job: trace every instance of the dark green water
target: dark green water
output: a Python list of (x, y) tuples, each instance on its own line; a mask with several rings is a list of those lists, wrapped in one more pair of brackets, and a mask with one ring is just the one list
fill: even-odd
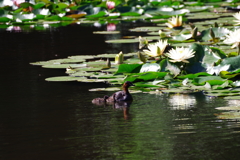
[[(228, 120), (222, 118), (225, 112), (214, 108), (240, 104), (239, 101), (229, 101), (219, 98), (206, 97), (200, 93), (189, 95), (175, 95), (162, 94), (156, 95), (141, 93), (133, 94), (134, 101), (128, 109), (121, 108), (114, 108), (110, 106), (97, 106), (92, 104), (90, 100), (113, 92), (89, 92), (87, 89), (108, 86), (102, 83), (51, 83), (43, 80), (48, 77), (64, 75), (64, 70), (45, 69), (29, 65), (30, 62), (60, 58), (64, 58), (71, 55), (86, 54), (118, 53), (119, 51), (130, 52), (138, 49), (138, 44), (112, 45), (103, 42), (107, 39), (117, 38), (110, 35), (92, 35), (93, 31), (102, 30), (106, 28), (85, 27), (76, 25), (41, 31), (22, 32), (0, 32), (1, 62), (1, 73), (0, 134), (0, 160), (71, 160), (87, 159), (145, 160), (230, 160), (240, 159), (240, 142), (239, 121), (234, 119)], [(121, 29), (123, 34), (130, 35), (126, 30), (132, 27), (127, 24), (122, 24)]]

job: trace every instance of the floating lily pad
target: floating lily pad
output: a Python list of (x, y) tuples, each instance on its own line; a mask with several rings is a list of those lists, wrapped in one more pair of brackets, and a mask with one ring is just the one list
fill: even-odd
[(69, 56), (68, 58), (73, 59), (83, 59), (81, 60), (92, 59), (96, 57), (94, 55), (88, 56), (90, 55), (77, 55), (73, 56)]
[(236, 96), (224, 97), (224, 99), (232, 100), (230, 99), (235, 100), (240, 100), (240, 94), (239, 92), (239, 96)]
[(116, 39), (114, 40), (110, 40), (104, 41), (107, 43), (136, 43), (140, 41), (137, 39)]
[(121, 32), (119, 31), (97, 31), (93, 32), (93, 34), (119, 34)]
[(163, 28), (159, 27), (154, 27), (150, 26), (148, 27), (139, 27), (132, 29), (130, 29), (130, 31), (135, 32), (151, 32), (158, 31)]
[(46, 68), (50, 68), (61, 69), (65, 69), (70, 67), (71, 68), (79, 68), (83, 67), (84, 64), (52, 64), (48, 65), (44, 65), (41, 67)]
[(58, 77), (53, 77), (47, 78), (44, 80), (49, 81), (61, 82), (68, 81), (78, 81), (82, 79), (87, 79), (84, 77), (78, 77), (64, 76), (60, 76)]
[(239, 111), (240, 110), (240, 106), (229, 106), (225, 107), (218, 107), (214, 109), (223, 110), (228, 110)]

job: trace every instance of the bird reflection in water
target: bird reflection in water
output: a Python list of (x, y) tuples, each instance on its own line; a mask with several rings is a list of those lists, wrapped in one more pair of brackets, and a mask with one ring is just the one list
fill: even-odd
[(92, 103), (98, 106), (112, 106), (113, 108), (114, 109), (119, 110), (123, 110), (123, 115), (125, 120), (126, 118), (126, 121), (129, 117), (129, 113), (130, 105), (132, 104), (132, 100), (128, 101), (106, 101), (106, 100), (108, 96), (104, 96), (104, 98), (97, 98), (92, 101)]
[(99, 106), (103, 106), (110, 105), (114, 107), (112, 108), (119, 109), (123, 109), (124, 117), (126, 120), (128, 117), (129, 110), (130, 104), (131, 104), (133, 100), (132, 96), (129, 92), (128, 88), (132, 86), (134, 86), (134, 84), (129, 81), (127, 81), (123, 84), (122, 88), (124, 89), (121, 91), (119, 91), (110, 96), (110, 97), (106, 95), (102, 98), (96, 98), (92, 100), (92, 103)]

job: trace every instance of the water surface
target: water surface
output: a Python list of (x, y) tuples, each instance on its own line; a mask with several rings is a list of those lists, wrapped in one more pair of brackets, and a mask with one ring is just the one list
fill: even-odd
[[(16, 160), (20, 159), (29, 160), (51, 160), (56, 159), (60, 160), (73, 159), (100, 159), (147, 160), (151, 159), (162, 160), (186, 160), (201, 159), (232, 160), (240, 158), (239, 152), (240, 146), (239, 121), (233, 118), (229, 120), (223, 118), (225, 111), (214, 109), (221, 106), (238, 105), (239, 101), (227, 101), (221, 98), (206, 97), (201, 93), (187, 95), (172, 94), (159, 94), (155, 95), (144, 93), (133, 94), (134, 101), (129, 108), (122, 107), (118, 108), (111, 106), (96, 106), (91, 103), (92, 99), (106, 94), (110, 95), (113, 92), (88, 92), (89, 88), (107, 87), (105, 83), (85, 83), (69, 82), (65, 83), (47, 82), (43, 80), (48, 77), (64, 75), (64, 70), (46, 69), (28, 64), (31, 62), (61, 58), (73, 55), (88, 55), (108, 53), (129, 52), (134, 51), (138, 48), (138, 44), (112, 45), (103, 42), (108, 39), (121, 37), (121, 35), (114, 36), (110, 35), (93, 35), (92, 31), (105, 30), (105, 27), (88, 27), (75, 25), (57, 28), (51, 28), (46, 31), (16, 32), (0, 31), (1, 56), (2, 62), (0, 120), (0, 159), (7, 160)], [(123, 24), (117, 28), (125, 35), (130, 35), (126, 30), (137, 24)]]

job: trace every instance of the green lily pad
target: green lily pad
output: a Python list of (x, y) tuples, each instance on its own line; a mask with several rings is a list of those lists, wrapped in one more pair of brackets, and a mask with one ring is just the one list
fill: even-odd
[(77, 81), (83, 79), (87, 79), (84, 77), (78, 77), (64, 76), (60, 76), (58, 77), (53, 77), (47, 78), (44, 80), (49, 81), (59, 82), (72, 81)]
[(104, 41), (107, 43), (136, 43), (140, 41), (137, 39), (113, 39), (115, 40), (110, 40)]
[(71, 68), (79, 68), (83, 67), (84, 64), (52, 64), (48, 65), (44, 65), (41, 67), (46, 68), (50, 68), (61, 69), (65, 69), (70, 67)]
[(93, 34), (119, 34), (121, 32), (119, 31), (97, 31), (93, 32)]

